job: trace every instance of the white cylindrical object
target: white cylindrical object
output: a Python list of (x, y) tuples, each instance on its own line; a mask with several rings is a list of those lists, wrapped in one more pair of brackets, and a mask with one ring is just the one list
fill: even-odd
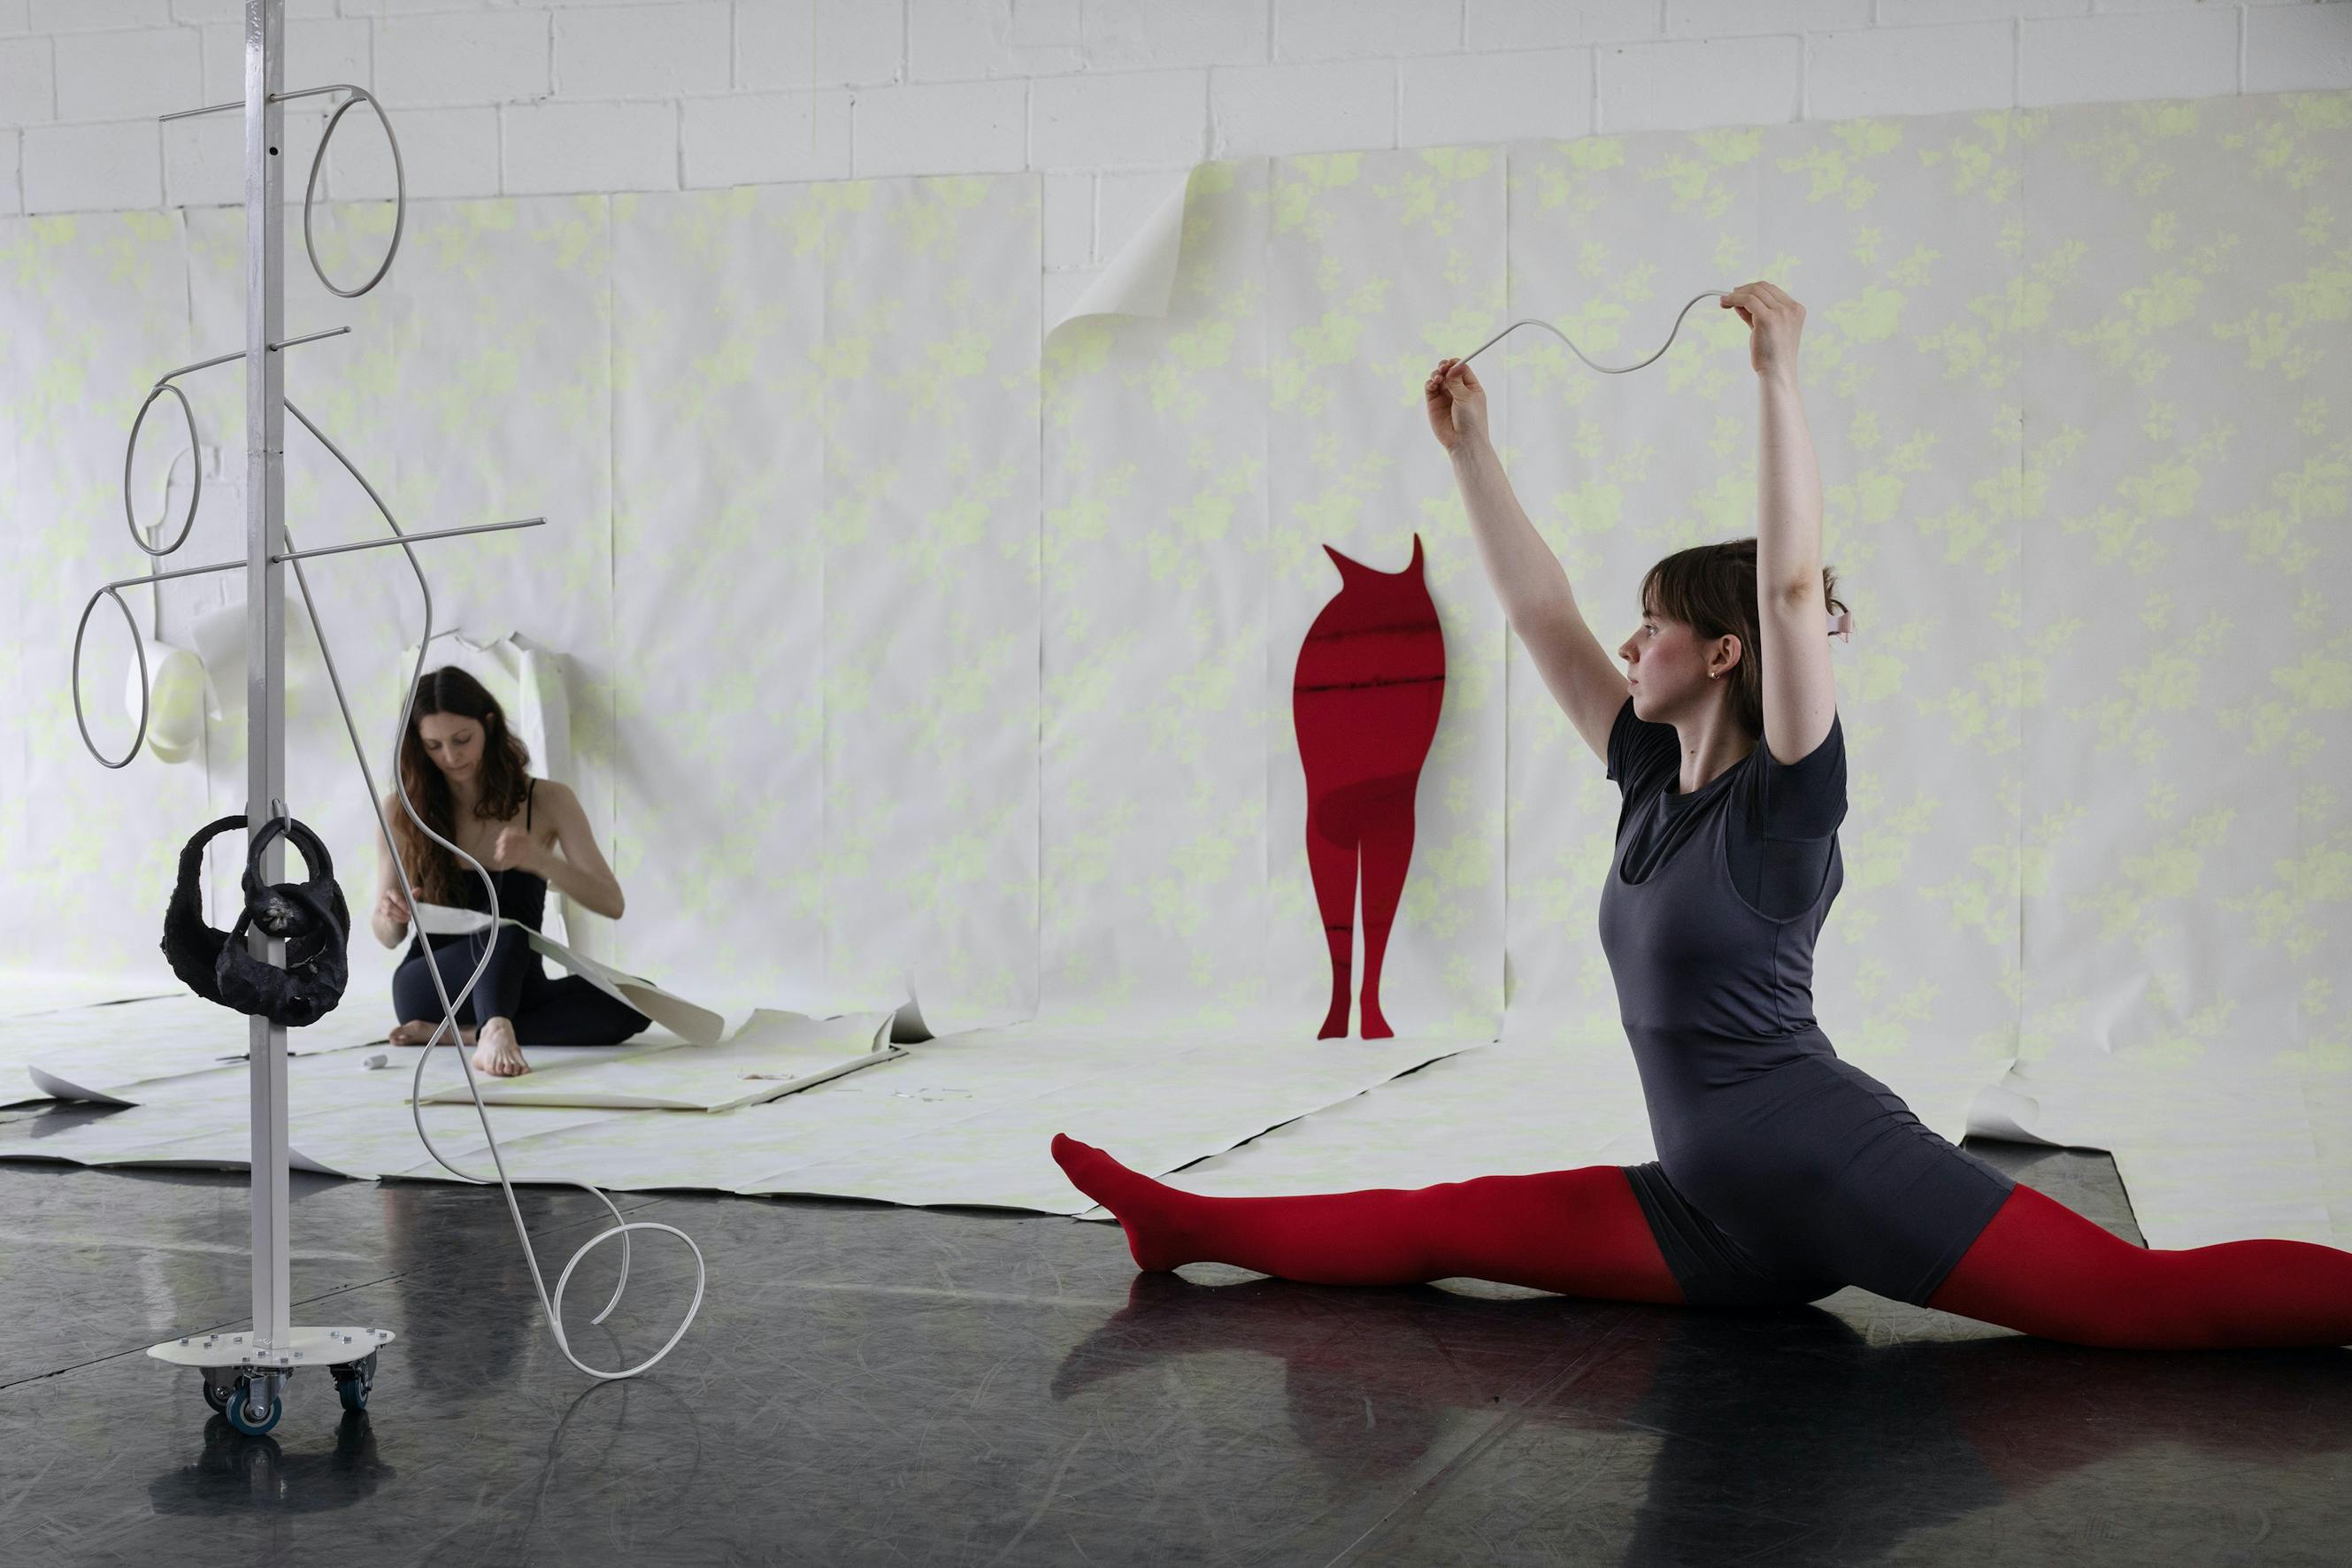
[[(147, 746), (152, 755), (166, 763), (184, 761), (194, 755), (203, 738), (206, 696), (205, 672), (202, 662), (193, 651), (143, 637), (150, 686)], [(141, 714), (140, 663), (134, 657), (126, 668), (125, 701), (128, 717), (135, 726)]]

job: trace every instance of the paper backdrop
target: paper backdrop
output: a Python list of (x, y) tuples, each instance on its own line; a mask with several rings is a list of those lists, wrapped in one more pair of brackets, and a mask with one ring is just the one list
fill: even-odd
[[(1162, 312), (1076, 315), (1038, 340), (1035, 177), (860, 182), (655, 196), (419, 204), (390, 285), (352, 308), (289, 290), (289, 327), (352, 321), (354, 336), (292, 351), (288, 383), (419, 529), (546, 512), (549, 530), (441, 546), (435, 590), (452, 624), (511, 626), (566, 658), (579, 788), (630, 895), (615, 961), (690, 995), (719, 985), (770, 1005), (886, 1005), (903, 973), (941, 1032), (1019, 1018), (1108, 1037), (1313, 1029), (1328, 988), (1288, 704), (1297, 641), (1336, 583), (1323, 544), (1392, 571), (1420, 532), (1448, 654), (1445, 709), (1417, 795), (1417, 843), (1381, 988), (1398, 1031), (1531, 1044), (1613, 1103), (1633, 1078), (1593, 922), (1617, 796), (1503, 626), (1419, 396), (1427, 368), (1523, 315), (1553, 320), (1604, 363), (1648, 355), (1691, 294), (1770, 277), (1809, 306), (1801, 374), (1825, 490), (1824, 548), (1857, 629), (1832, 648), (1852, 763), (1844, 890), (1819, 943), (1815, 1012), (1840, 1052), (1895, 1086), (1947, 1137), (1978, 1126), (2116, 1150), (2150, 1239), (2172, 1246), (2252, 1233), (2352, 1241), (2352, 1052), (2335, 978), (2347, 971), (2347, 475), (2352, 475), (2351, 95), (2330, 92), (1780, 126), (1209, 163), (1087, 301)], [(0, 224), (9, 502), (38, 515), (8, 533), (12, 690), (2, 812), (16, 953), (73, 970), (147, 965), (152, 942), (121, 912), (161, 903), (173, 845), (221, 802), (166, 797), (187, 769), (105, 773), (82, 754), (59, 684), (73, 613), (101, 575), (145, 569), (111, 519), (121, 432), (156, 371), (236, 339), (234, 213)], [(1757, 396), (1742, 325), (1704, 303), (1654, 366), (1603, 377), (1531, 331), (1482, 357), (1507, 470), (1606, 647), (1631, 630), (1642, 571), (1669, 551), (1755, 531)], [(1307, 1170), (1310, 1185), (1412, 1184), (1471, 1145), (1496, 1170), (1591, 1158), (1554, 1097), (1504, 1097), (1477, 1131), (1409, 1117)], [(289, 695), (289, 775), (362, 873), (349, 762), (314, 674)], [(333, 567), (339, 647), (373, 639), (373, 671), (415, 635), (413, 588), (379, 556)], [(306, 544), (374, 531), (362, 500), (289, 435), (289, 514)], [(372, 258), (389, 208), (338, 210), (330, 265)], [(209, 485), (194, 552), (233, 545), (238, 499)], [(1282, 1132), (1307, 1140), (1411, 1088), (1407, 1079)], [(316, 668), (294, 610), (289, 667)], [(89, 689), (120, 692), (113, 644)]]
[[(335, 301), (300, 265), (289, 269), (287, 321), (352, 332), (289, 351), (288, 395), (352, 458), (410, 532), (544, 515), (541, 529), (419, 545), (440, 633), (520, 636), (562, 668), (568, 752), (538, 765), (575, 788), (629, 901), (622, 922), (570, 910), (590, 953), (714, 1005), (896, 1006), (913, 982), (934, 1030), (1026, 1018), (1035, 1008), (1037, 184), (1034, 176), (868, 182), (667, 197), (414, 203), (391, 276), (360, 301)], [(241, 212), (0, 223), (5, 326), (10, 501), (30, 522), (7, 531), (10, 642), (5, 822), (13, 960), (169, 979), (154, 949), (178, 843), (244, 795), (243, 668), (211, 671), (232, 702), (211, 735), (209, 802), (196, 769), (104, 770), (81, 749), (64, 679), (81, 599), (106, 579), (150, 571), (120, 522), (121, 446), (147, 386), (165, 370), (242, 341)], [(307, 563), (380, 790), (422, 610), (414, 575), (395, 550)], [(297, 583), (288, 580), (288, 799), (328, 840), (353, 909), (373, 905), (375, 829)], [(174, 568), (243, 553), (242, 384), (232, 363), (185, 379), (204, 444), (224, 451)], [(384, 534), (367, 496), (289, 416), (286, 460), (289, 530), (303, 548)], [(240, 581), (230, 574), (165, 585), (166, 631), (207, 623), (214, 662), (242, 658)], [(101, 746), (129, 746), (120, 704), (128, 639), (110, 602), (93, 620), (86, 683)], [(335, 277), (371, 268), (391, 232), (389, 203), (322, 210), (319, 251)], [(135, 492), (149, 510), (183, 430), (168, 400), (142, 433)], [(355, 933), (352, 995), (384, 1001), (394, 955)], [(216, 913), (242, 857), (216, 856)]]
[[(1327, 518), (1338, 482), (1282, 500), (1285, 459), (1338, 479), (1409, 456), (1377, 505), (1458, 516), (1444, 461), (1363, 412), (1303, 433), (1286, 415), (1380, 388), (1391, 420), (1411, 426), (1427, 366), (1525, 315), (1555, 321), (1603, 364), (1645, 358), (1692, 294), (1769, 276), (1809, 303), (1803, 384), (1826, 491), (1825, 551), (1863, 631), (1833, 649), (1853, 767), (1844, 891), (1819, 947), (1815, 1010), (1842, 1054), (1896, 1084), (1931, 1125), (2115, 1148), (2150, 1238), (2172, 1246), (2257, 1233), (2352, 1240), (2352, 1043), (2331, 1000), (2346, 964), (2347, 822), (2336, 790), (2352, 679), (2346, 545), (2352, 223), (2322, 195), (2352, 149), (2352, 95), (2323, 94), (1591, 139), (1570, 143), (1253, 161), (1199, 169), (1048, 344), (1049, 401), (1079, 453), (1189, 405), (1226, 375), (1264, 382), (1268, 481), (1238, 500), (1269, 505), (1271, 541)], [(1593, 373), (1554, 339), (1522, 333), (1494, 351), (1497, 433), (1516, 490), (1565, 564), (1604, 647), (1631, 631), (1643, 570), (1673, 549), (1755, 531), (1756, 398), (1744, 325), (1702, 305), (1656, 366), (1622, 378)], [(1595, 1082), (1628, 1070), (1593, 920), (1617, 796), (1513, 643), (1507, 681), (1510, 1037), (1554, 1041)], [(1460, 1142), (1435, 1087), (1495, 1066), (1484, 1053), (1433, 1067), (1401, 1136), (1370, 1096), (1187, 1172), (1204, 1191), (1286, 1190), (1449, 1179), (1464, 1173), (1411, 1128)], [(1444, 271), (1472, 319), (1393, 298), (1432, 270), (1398, 260), (1424, 228), (1451, 237)], [(1486, 279), (1497, 200), (1507, 207), (1507, 303)], [(1475, 560), (1458, 530), (1433, 532), (1439, 558)]]

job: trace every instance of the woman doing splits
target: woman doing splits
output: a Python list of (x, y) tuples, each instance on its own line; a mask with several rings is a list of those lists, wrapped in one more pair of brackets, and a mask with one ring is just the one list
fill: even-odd
[(2336, 1346), (2352, 1343), (2352, 1253), (2299, 1240), (2248, 1239), (2179, 1250), (2137, 1247), (1937, 1136), (1885, 1085), (1839, 1058), (1811, 1013), (1813, 944), (1843, 879), (1835, 831), (1846, 810), (1844, 751), (1824, 629), (1834, 578), (1818, 563), (1819, 484), (1794, 374), (1801, 306), (1760, 280), (1725, 297), (1751, 327), (1751, 361), (1762, 383), (1760, 536), (1684, 550), (1650, 568), (1622, 677), (1581, 618), (1562, 568), (1517, 505), (1487, 436), (1484, 391), (1466, 365), (1444, 360), (1424, 386), (1432, 429), (1452, 458), (1488, 574), (1509, 620), (1552, 693), (1623, 795), (1598, 921), (1654, 1133), (1657, 1161), (1318, 1195), (1222, 1198), (1185, 1193), (1127, 1168), (1101, 1150), (1058, 1134), (1051, 1152), (1075, 1184), (1117, 1215), (1142, 1269), (1213, 1260), (1307, 1283), (1385, 1284), (1471, 1277), (1577, 1295), (1702, 1307), (1804, 1303), (1848, 1285), (2047, 1338), (2113, 1347)]
[[(499, 915), (541, 930), (550, 880), (581, 905), (614, 920), (625, 910), (622, 888), (602, 855), (575, 793), (560, 782), (530, 777), (528, 748), (509, 730), (500, 707), (479, 682), (459, 668), (446, 667), (423, 675), (396, 761), (406, 794), (433, 830), (454, 841), (496, 876)], [(460, 1027), (478, 1069), (501, 1077), (529, 1072), (518, 1041), (548, 1046), (618, 1045), (649, 1026), (651, 1019), (578, 975), (551, 977), (520, 931), (502, 924), (494, 931), (433, 937), (430, 960), (415, 934), (392, 984), (398, 1025), (386, 1037), (395, 1045), (426, 1045), (444, 1024), (440, 1000), (425, 964), (433, 962), (453, 998), (492, 946), (488, 965), (468, 1000), (475, 1024)], [(478, 874), (416, 828), (394, 793), (383, 804), (419, 900), (488, 911), (489, 904)], [(391, 849), (380, 838), (373, 931), (384, 947), (397, 946), (410, 921)], [(550, 790), (546, 803), (534, 798), (541, 782)]]

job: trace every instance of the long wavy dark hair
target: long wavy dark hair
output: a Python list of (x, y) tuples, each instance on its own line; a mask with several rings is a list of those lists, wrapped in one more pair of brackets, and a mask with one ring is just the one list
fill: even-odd
[[(1763, 734), (1761, 643), (1759, 612), (1757, 539), (1748, 536), (1691, 547), (1670, 555), (1652, 565), (1643, 581), (1639, 596), (1642, 607), (1690, 626), (1696, 639), (1704, 644), (1728, 634), (1738, 637), (1742, 653), (1731, 670), (1733, 710), (1737, 721), (1750, 738), (1760, 742)], [(1834, 595), (1836, 572), (1825, 566), (1822, 572), (1822, 597), (1830, 614), (1851, 608)]]
[[(419, 680), (411, 716), (399, 745), (397, 764), (407, 795), (433, 831), (456, 841), (454, 794), (442, 772), (426, 752), (421, 735), (421, 719), (432, 713), (473, 718), (484, 730), (474, 818), (504, 821), (521, 810), (530, 781), (528, 747), (509, 727), (500, 706), (478, 679), (458, 667), (446, 666), (425, 672)], [(405, 812), (395, 810), (391, 818), (401, 856), (431, 902), (455, 904), (474, 874), (446, 849), (419, 832)]]

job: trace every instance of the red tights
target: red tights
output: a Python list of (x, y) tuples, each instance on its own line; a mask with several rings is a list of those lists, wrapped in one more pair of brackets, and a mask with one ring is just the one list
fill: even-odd
[[(1125, 1167), (1100, 1150), (1057, 1134), (1052, 1152), (1074, 1184), (1118, 1216), (1139, 1268), (1170, 1270), (1187, 1261), (1217, 1261), (1289, 1279), (1328, 1284), (1391, 1284), (1470, 1277), (1574, 1295), (1672, 1304), (1683, 1300), (1622, 1170), (1611, 1164), (1521, 1175), (1493, 1175), (1423, 1187), (1276, 1197), (1212, 1197), (1181, 1192)], [(2176, 1251), (2138, 1247), (2021, 1183), (1927, 1305), (2038, 1336), (2091, 1345), (2174, 1349), (2352, 1344), (2352, 1253), (2301, 1241), (2254, 1238)]]
[(2183, 1249), (2139, 1247), (2021, 1183), (1927, 1303), (1935, 1308), (2048, 1338), (2092, 1345), (2156, 1349), (2352, 1345), (2352, 1252), (2291, 1239), (2242, 1239)]

